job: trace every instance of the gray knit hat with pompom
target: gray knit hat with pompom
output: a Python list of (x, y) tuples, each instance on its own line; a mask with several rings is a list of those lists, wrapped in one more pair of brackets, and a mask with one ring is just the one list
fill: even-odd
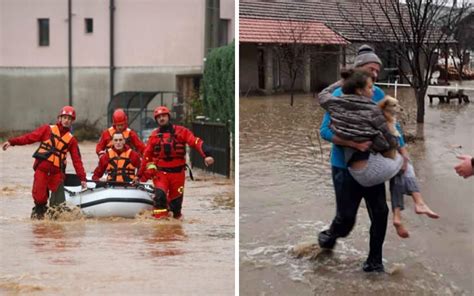
[(359, 67), (369, 63), (376, 63), (380, 65), (381, 66), (383, 65), (382, 62), (379, 57), (375, 54), (374, 50), (371, 46), (367, 45), (362, 45), (358, 50), (357, 55), (354, 62), (354, 67)]

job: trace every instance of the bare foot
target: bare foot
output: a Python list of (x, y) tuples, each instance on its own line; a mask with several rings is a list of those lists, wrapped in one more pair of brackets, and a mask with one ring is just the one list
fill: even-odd
[(430, 209), (426, 204), (421, 203), (419, 204), (415, 204), (415, 212), (418, 214), (425, 214), (429, 217), (434, 219), (438, 219), (439, 217), (439, 215)]
[(394, 219), (393, 224), (396, 229), (398, 235), (402, 238), (407, 238), (409, 237), (409, 233), (408, 232), (403, 225), (400, 220), (396, 219)]

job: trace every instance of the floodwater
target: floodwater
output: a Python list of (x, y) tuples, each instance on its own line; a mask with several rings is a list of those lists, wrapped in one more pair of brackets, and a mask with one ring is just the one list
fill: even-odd
[[(0, 295), (199, 295), (234, 295), (234, 186), (233, 181), (197, 170), (193, 171), (196, 181), (187, 180), (185, 199), (183, 207), (184, 221), (158, 221), (142, 216), (135, 219), (114, 218), (106, 219), (71, 219), (65, 216), (58, 221), (30, 221), (29, 216), (33, 205), (31, 190), (33, 175), (31, 155), (36, 148), (36, 145), (12, 147), (5, 152), (0, 150), (0, 267)], [(96, 164), (95, 147), (94, 143), (79, 143), (86, 170), (91, 172)], [(69, 158), (68, 171), (73, 171), (72, 164)]]
[[(240, 295), (472, 295), (474, 291), (474, 251), (473, 247), (474, 235), (474, 179), (465, 180), (457, 176), (453, 168), (457, 164), (456, 153), (474, 154), (474, 103), (458, 105), (457, 100), (449, 105), (427, 104), (424, 126), (417, 131), (426, 138), (408, 146), (419, 180), (422, 194), (429, 205), (442, 216), (436, 220), (414, 214), (412, 198), (405, 197), (405, 210), (402, 214), (404, 223), (410, 233), (410, 239), (398, 238), (392, 225), (390, 212), (384, 251), (385, 274), (366, 274), (360, 270), (368, 252), (369, 217), (363, 201), (359, 210), (356, 225), (348, 237), (339, 240), (333, 253), (318, 253), (318, 247), (304, 248), (316, 242), (318, 232), (328, 227), (335, 213), (335, 200), (329, 164), (330, 143), (319, 141), (318, 130), (323, 112), (311, 97), (300, 96), (295, 99), (295, 107), (289, 107), (289, 96), (243, 98), (240, 101)], [(293, 253), (294, 248), (306, 250), (309, 254)], [(467, 92), (473, 101), (474, 92)]]

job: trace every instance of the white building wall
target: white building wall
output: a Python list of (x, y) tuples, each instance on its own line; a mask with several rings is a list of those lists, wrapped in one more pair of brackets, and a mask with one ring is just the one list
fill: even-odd
[[(0, 131), (33, 129), (40, 123), (49, 122), (55, 117), (59, 108), (68, 103), (68, 9), (66, 0), (0, 0), (0, 102), (3, 106), (0, 110)], [(115, 0), (115, 93), (127, 90), (158, 91), (173, 91), (177, 90), (176, 75), (187, 74), (201, 74), (203, 70), (205, 23), (205, 0)], [(78, 120), (86, 119), (102, 128), (106, 125), (107, 104), (109, 100), (110, 31), (109, 16), (109, 0), (72, 0), (72, 24), (73, 104), (78, 112)], [(230, 19), (229, 40), (234, 39), (234, 0), (221, 0), (220, 11), (222, 19)], [(50, 18), (50, 46), (39, 46), (37, 18)], [(85, 33), (85, 18), (93, 18), (93, 34)], [(13, 114), (17, 114), (20, 109), (24, 115), (22, 120), (17, 120)]]

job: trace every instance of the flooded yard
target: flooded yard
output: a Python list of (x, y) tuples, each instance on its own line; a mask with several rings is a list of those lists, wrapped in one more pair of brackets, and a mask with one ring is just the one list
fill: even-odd
[[(339, 240), (332, 255), (323, 253), (315, 258), (297, 258), (291, 254), (292, 247), (316, 242), (318, 232), (328, 227), (335, 213), (335, 200), (329, 161), (330, 143), (321, 140), (321, 147), (317, 134), (323, 113), (312, 97), (298, 96), (292, 109), (289, 105), (289, 96), (240, 98), (240, 295), (470, 295), (474, 294), (473, 277), (474, 252), (472, 247), (474, 238), (473, 227), (474, 179), (465, 180), (457, 176), (453, 168), (458, 163), (456, 153), (474, 154), (474, 104), (426, 104), (425, 125), (417, 131), (425, 139), (407, 144), (421, 187), (421, 191), (429, 205), (442, 216), (436, 221), (414, 213), (411, 197), (405, 197), (404, 223), (410, 232), (410, 239), (400, 239), (392, 226), (390, 213), (384, 249), (384, 262), (387, 273), (378, 275), (362, 273), (361, 266), (368, 253), (369, 218), (364, 203), (360, 206), (355, 227), (348, 237)], [(472, 91), (468, 93), (473, 101), (474, 95)]]
[[(31, 187), (33, 180), (32, 155), (37, 145), (13, 147), (0, 154), (0, 295), (145, 295), (234, 295), (234, 185), (232, 180), (200, 171), (194, 170), (196, 181), (187, 180), (183, 208), (184, 220), (158, 221), (142, 216), (132, 219), (117, 218), (99, 219), (61, 219), (57, 221), (31, 221), (29, 217), (33, 203), (31, 195)], [(86, 171), (91, 172), (97, 164), (94, 143), (79, 143)], [(73, 172), (71, 160), (67, 170)]]

